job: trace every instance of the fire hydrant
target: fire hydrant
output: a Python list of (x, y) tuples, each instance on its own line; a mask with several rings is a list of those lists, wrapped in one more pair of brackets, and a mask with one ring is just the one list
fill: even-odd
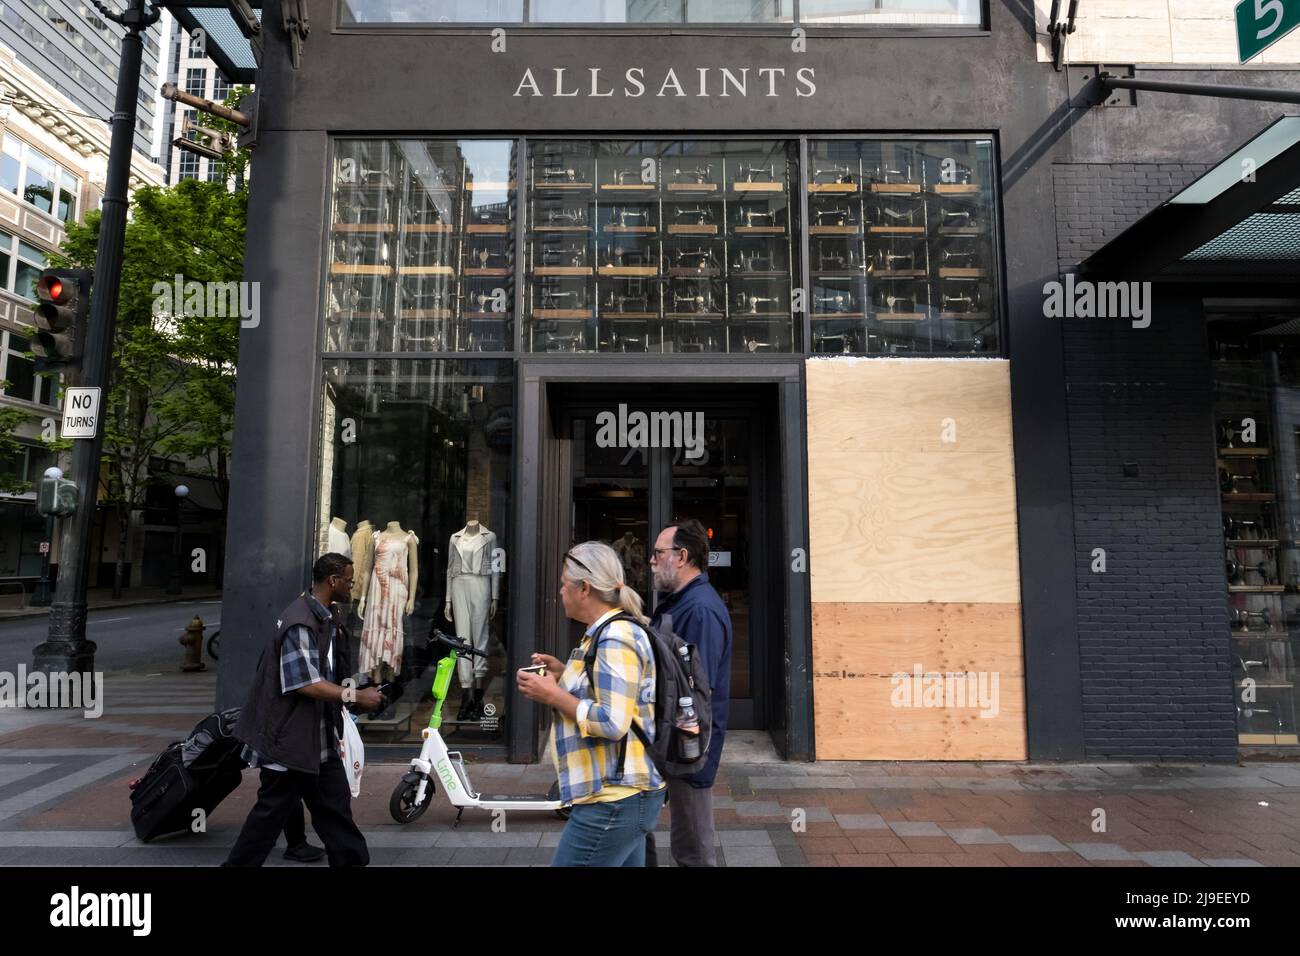
[(206, 666), (202, 660), (202, 651), (205, 625), (199, 616), (195, 616), (191, 621), (179, 639), (179, 643), (185, 647), (185, 658), (180, 669), (184, 672), (192, 672), (204, 670)]

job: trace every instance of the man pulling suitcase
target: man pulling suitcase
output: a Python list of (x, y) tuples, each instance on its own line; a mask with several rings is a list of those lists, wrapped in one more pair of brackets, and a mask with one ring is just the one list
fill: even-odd
[[(313, 827), (323, 842), (331, 866), (366, 865), (369, 861), (367, 844), (352, 818), (350, 788), (339, 753), (345, 689), (335, 681), (334, 637), (339, 627), (329, 605), (349, 600), (354, 574), (350, 559), (332, 552), (319, 558), (313, 568), (313, 586), (283, 611), (274, 637), (263, 652), (250, 692), (233, 734), (246, 745), (243, 754), (250, 766), (262, 768), (258, 797), (225, 864), (229, 866), (261, 866), (299, 800), (310, 810)], [(354, 706), (369, 711), (380, 707), (384, 698), (376, 688), (356, 689)]]

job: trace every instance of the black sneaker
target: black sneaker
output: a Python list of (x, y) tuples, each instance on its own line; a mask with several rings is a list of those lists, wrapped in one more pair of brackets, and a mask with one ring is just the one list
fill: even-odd
[(309, 863), (317, 861), (325, 856), (325, 850), (308, 842), (297, 845), (286, 849), (284, 853), (285, 859), (298, 862)]

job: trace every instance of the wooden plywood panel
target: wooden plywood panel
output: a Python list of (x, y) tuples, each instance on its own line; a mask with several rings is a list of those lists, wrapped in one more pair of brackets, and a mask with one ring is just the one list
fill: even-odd
[(958, 455), (824, 452), (810, 459), (810, 567), (813, 602), (846, 601), (897, 603), (928, 602), (1016, 602), (1020, 601), (1014, 477), (1008, 460), (999, 455), (969, 454)]
[[(1012, 457), (1009, 363), (1003, 360), (930, 360), (810, 359), (806, 367), (810, 472), (815, 466), (816, 456), (822, 452), (887, 450), (952, 454), (983, 452), (1004, 455), (1010, 469)], [(951, 418), (955, 431), (944, 422)]]
[(817, 603), (813, 608), (814, 698), (817, 758), (853, 760), (1019, 760), (1028, 758), (1019, 604), (883, 604)]

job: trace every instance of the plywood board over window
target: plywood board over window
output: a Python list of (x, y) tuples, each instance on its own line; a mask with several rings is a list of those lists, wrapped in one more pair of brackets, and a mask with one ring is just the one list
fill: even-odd
[(1027, 756), (1015, 490), (1008, 362), (997, 360), (921, 360), (830, 359), (808, 362), (809, 497), (816, 746), (818, 759), (1023, 759)]

